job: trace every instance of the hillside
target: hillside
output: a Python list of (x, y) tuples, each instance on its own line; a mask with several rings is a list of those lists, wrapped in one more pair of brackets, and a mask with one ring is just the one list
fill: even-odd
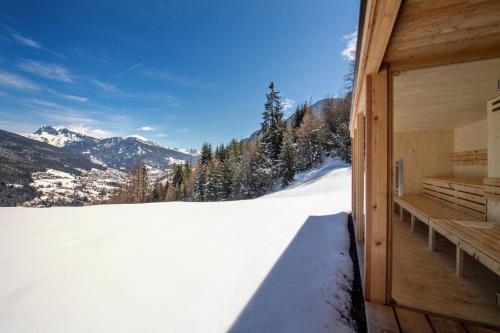
[(330, 160), (322, 167), (297, 176), (297, 181), (287, 188), (257, 199), (240, 201), (195, 203), (184, 202), (126, 205), (106, 205), (76, 208), (62, 207), (46, 209), (0, 208), (0, 265), (2, 269), (0, 280), (0, 332), (29, 332), (41, 329), (52, 332), (226, 332), (354, 332), (354, 322), (350, 319), (352, 271), (346, 213), (350, 208), (350, 168), (339, 162)]
[(80, 169), (89, 169), (93, 168), (100, 169), (104, 167), (92, 162), (87, 158), (62, 147), (57, 147), (43, 142), (39, 142), (16, 134), (0, 130), (0, 180), (8, 183), (27, 184), (31, 181), (31, 173), (38, 171), (44, 171), (49, 168), (71, 173), (77, 175), (81, 173)]
[[(342, 99), (338, 98), (325, 98), (320, 100), (319, 100), (312, 104), (311, 108), (316, 116), (320, 117), (324, 105), (328, 103), (340, 103)], [(260, 129), (252, 133), (249, 137), (242, 140), (244, 142), (253, 140), (259, 136), (261, 132)], [(295, 110), (286, 120), (286, 124), (291, 124), (293, 120), (295, 115)]]

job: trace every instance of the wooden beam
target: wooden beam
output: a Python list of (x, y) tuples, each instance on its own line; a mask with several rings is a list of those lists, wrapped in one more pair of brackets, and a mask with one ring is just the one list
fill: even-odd
[(483, 60), (500, 57), (500, 46), (493, 46), (495, 47), (479, 48), (473, 48), (449, 53), (445, 53), (422, 58), (408, 60), (405, 61), (391, 62), (391, 71), (398, 72), (436, 66), (446, 65), (472, 61)]
[(388, 217), (389, 213), (388, 186), (389, 181), (388, 176), (389, 172), (388, 167), (388, 132), (389, 128), (388, 101), (388, 69), (384, 65), (380, 72), (370, 76), (367, 81), (370, 89), (367, 93), (371, 97), (367, 106), (367, 189), (366, 216), (366, 270), (368, 274), (365, 278), (365, 284), (369, 286), (365, 296), (368, 300), (383, 303), (387, 302), (388, 260), (388, 246), (389, 234)]
[(360, 94), (365, 83), (364, 80), (368, 75), (377, 73), (379, 71), (399, 10), (402, 0), (368, 0), (366, 6), (365, 21), (362, 35), (363, 37), (356, 75), (356, 85), (354, 88), (354, 98), (351, 119), (352, 121), (355, 115), (360, 111)]
[(377, 73), (381, 66), (394, 26), (401, 3), (401, 0), (383, 0), (378, 2), (377, 0), (375, 12), (375, 20), (369, 46), (369, 53), (366, 62), (366, 70), (367, 74)]

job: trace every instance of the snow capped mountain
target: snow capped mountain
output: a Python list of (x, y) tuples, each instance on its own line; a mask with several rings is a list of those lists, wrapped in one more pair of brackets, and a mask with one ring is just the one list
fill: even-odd
[(193, 163), (197, 160), (196, 155), (176, 149), (167, 148), (142, 137), (136, 136), (99, 139), (61, 127), (43, 126), (32, 134), (23, 136), (0, 130), (0, 205), (10, 206), (25, 202), (29, 205), (44, 206), (63, 204), (85, 204), (89, 202), (99, 202), (109, 197), (114, 190), (125, 180), (127, 171), (141, 160), (146, 164), (151, 181), (163, 178), (176, 164), (182, 164), (187, 160)]
[(97, 142), (99, 140), (80, 133), (74, 132), (66, 128), (62, 127), (52, 127), (54, 126), (43, 125), (36, 131), (34, 133), (27, 136), (28, 138), (42, 142), (45, 142), (54, 146), (63, 147), (70, 143), (76, 142), (87, 141)]
[(85, 156), (95, 163), (125, 171), (134, 166), (142, 159), (149, 166), (162, 170), (169, 169), (175, 164), (187, 160), (194, 163), (196, 159), (196, 155), (190, 150), (173, 149), (165, 147), (139, 135), (135, 135), (124, 137), (115, 137), (99, 139), (88, 136), (68, 129), (63, 127), (43, 126), (32, 134), (28, 135), (29, 138), (50, 144), (59, 147), (64, 147), (74, 152)]

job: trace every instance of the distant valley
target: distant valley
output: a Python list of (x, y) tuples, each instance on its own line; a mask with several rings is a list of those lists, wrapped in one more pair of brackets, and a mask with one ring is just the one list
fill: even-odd
[(168, 148), (139, 136), (105, 138), (101, 139), (88, 136), (63, 127), (43, 126), (27, 137), (0, 130), (0, 206), (10, 206), (22, 204), (30, 206), (43, 206), (94, 203), (108, 199), (116, 188), (125, 181), (127, 171), (142, 160), (146, 164), (152, 181), (164, 177), (174, 166), (187, 160), (194, 164), (197, 158), (195, 150)]

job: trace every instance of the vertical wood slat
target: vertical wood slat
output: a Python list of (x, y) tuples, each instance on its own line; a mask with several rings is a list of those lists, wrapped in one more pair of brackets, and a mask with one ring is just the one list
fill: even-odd
[(356, 186), (355, 190), (357, 195), (356, 201), (357, 213), (357, 221), (356, 238), (358, 242), (364, 241), (364, 129), (364, 116), (361, 112), (357, 116), (356, 142), (356, 155), (357, 153), (356, 162)]
[(357, 161), (358, 157), (357, 146), (357, 130), (358, 129), (354, 128), (351, 133), (352, 133), (351, 154), (352, 154), (351, 161), (352, 165), (351, 180), (351, 189), (352, 187), (351, 196), (351, 204), (352, 216), (355, 223), (355, 233), (357, 233), (357, 227), (356, 229), (358, 208), (357, 205), (357, 199), (358, 195), (357, 190), (357, 167), (358, 162)]
[(366, 284), (369, 288), (365, 295), (369, 300), (383, 303), (387, 302), (387, 286), (388, 276), (387, 272), (388, 264), (388, 202), (388, 132), (389, 128), (388, 109), (388, 70), (384, 64), (379, 73), (368, 76), (367, 96), (371, 96), (367, 102), (367, 189), (366, 216), (366, 245), (367, 249), (366, 268), (368, 273), (365, 277)]
[(366, 100), (365, 104), (366, 106), (366, 184), (365, 207), (366, 211), (365, 222), (365, 250), (364, 265), (365, 269), (364, 282), (364, 294), (366, 300), (370, 300), (371, 288), (371, 247), (372, 234), (371, 221), (373, 220), (372, 216), (372, 212), (369, 206), (372, 201), (372, 155), (372, 122), (372, 76), (368, 75), (366, 78), (366, 85), (365, 83), (366, 90), (365, 94)]

